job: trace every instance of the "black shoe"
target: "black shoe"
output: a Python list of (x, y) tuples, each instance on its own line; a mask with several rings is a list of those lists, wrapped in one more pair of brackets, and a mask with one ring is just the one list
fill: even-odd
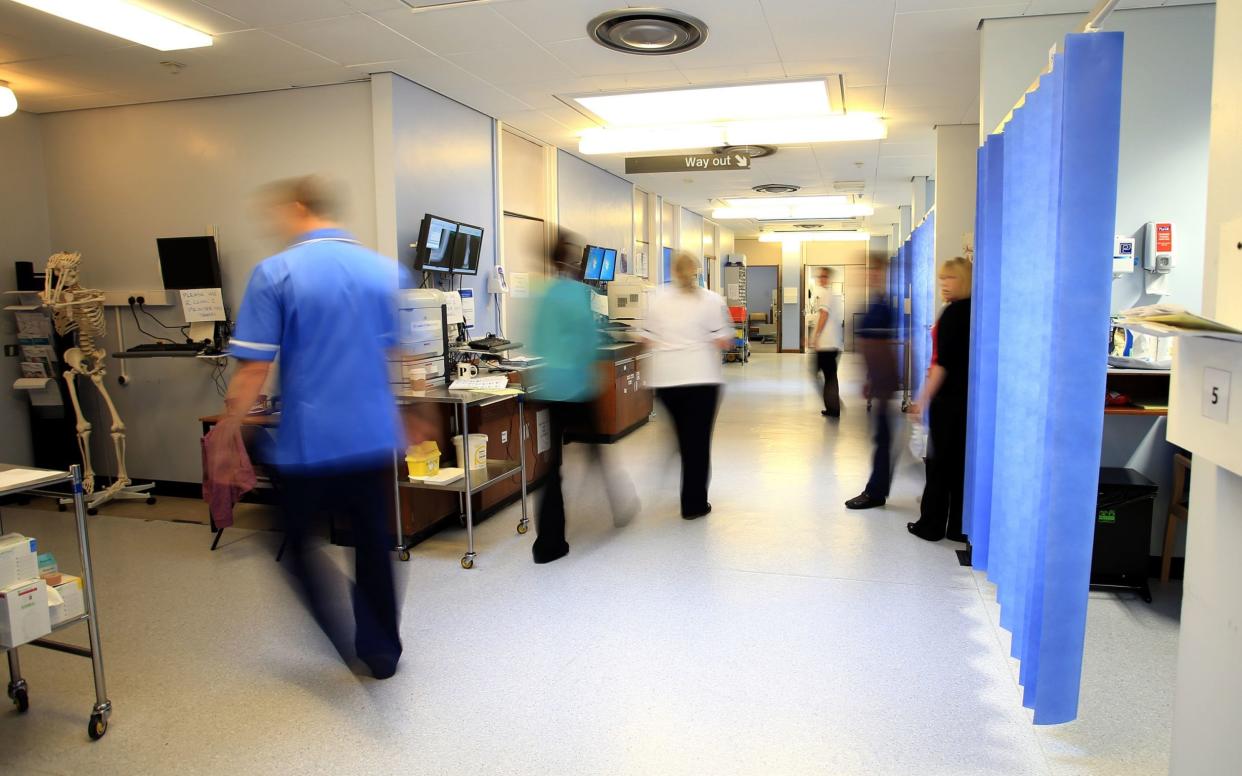
[(550, 563), (568, 554), (569, 550), (569, 545), (563, 541), (560, 545), (549, 550), (536, 544), (532, 546), (532, 553), (535, 564), (543, 564)]
[(908, 531), (913, 535), (930, 542), (939, 542), (943, 537), (937, 537), (923, 533), (917, 522), (912, 522), (907, 524)]
[(845, 506), (849, 509), (854, 510), (861, 510), (874, 508), (884, 506), (887, 499), (874, 497), (865, 492), (858, 496), (845, 502)]
[(963, 534), (947, 534), (945, 538), (951, 541), (962, 543), (969, 543), (967, 535)]
[(827, 410), (821, 411), (821, 415), (827, 417), (834, 419), (840, 419), (840, 412), (831, 412)]
[(694, 520), (705, 516), (711, 513), (712, 507), (710, 503), (708, 503), (704, 511), (698, 511), (689, 513), (683, 512), (682, 517), (685, 520)]
[(378, 680), (383, 680), (392, 677), (397, 671), (397, 664), (399, 659), (399, 655), (395, 656), (377, 655), (379, 656), (360, 656), (361, 661), (366, 664), (373, 677)]

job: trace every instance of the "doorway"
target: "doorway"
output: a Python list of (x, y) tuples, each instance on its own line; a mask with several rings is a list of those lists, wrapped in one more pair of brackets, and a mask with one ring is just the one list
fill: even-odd
[(866, 264), (833, 264), (829, 265), (805, 265), (803, 282), (804, 340), (808, 348), (813, 349), (812, 336), (817, 319), (817, 315), (812, 315), (812, 300), (817, 284), (816, 277), (821, 270), (827, 269), (830, 274), (830, 286), (833, 294), (841, 294), (844, 298), (844, 310), (843, 321), (836, 322), (844, 327), (842, 340), (845, 352), (853, 352), (855, 348), (854, 324), (866, 312), (867, 296)]
[(780, 301), (778, 297), (780, 282), (779, 266), (748, 266), (747, 271), (747, 307), (750, 318), (748, 322), (748, 335), (752, 353), (777, 353), (780, 349)]

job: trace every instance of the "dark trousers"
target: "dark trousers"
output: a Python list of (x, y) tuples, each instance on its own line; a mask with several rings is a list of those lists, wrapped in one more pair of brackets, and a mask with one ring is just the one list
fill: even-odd
[[(284, 525), (287, 537), (286, 560), (299, 584), (304, 601), (318, 623), (347, 661), (355, 651), (358, 656), (395, 658), (401, 654), (397, 604), (390, 553), (394, 544), (392, 515), (393, 469), (389, 466), (349, 471), (310, 474), (283, 472)], [(348, 642), (348, 625), (332, 597), (339, 592), (341, 575), (334, 565), (322, 559), (317, 560), (310, 541), (323, 517), (348, 527), (356, 546), (353, 596), (354, 644)]]
[(822, 372), (823, 384), (823, 399), (825, 411), (831, 416), (836, 416), (840, 414), (841, 407), (837, 372), (838, 368), (839, 351), (817, 351), (817, 371)]
[(966, 445), (966, 412), (959, 408), (937, 407), (933, 405), (930, 414), (930, 428), (931, 454), (926, 463), (927, 479), (920, 508), (920, 519), (915, 526), (919, 534), (930, 539), (961, 536), (963, 524), (963, 501)]
[[(594, 429), (596, 425), (594, 418), (594, 404), (582, 402), (549, 402), (547, 406), (549, 417), (551, 447), (550, 452), (550, 466), (543, 488), (543, 495), (537, 516), (537, 537), (532, 547), (536, 555), (556, 555), (566, 546), (566, 517), (563, 493), (562, 465), (565, 433), (568, 428)], [(588, 452), (602, 477), (608, 476), (603, 467), (602, 451), (597, 444), (587, 443)]]
[(708, 384), (659, 388), (657, 394), (669, 413), (674, 425), (682, 463), (681, 508), (683, 515), (701, 514), (707, 510), (709, 485), (711, 476), (711, 444), (720, 395), (720, 385)]
[(866, 494), (878, 499), (887, 499), (890, 491), (893, 471), (891, 418), (890, 417), (888, 400), (873, 399), (872, 412), (874, 427), (874, 450), (872, 472), (865, 489)]

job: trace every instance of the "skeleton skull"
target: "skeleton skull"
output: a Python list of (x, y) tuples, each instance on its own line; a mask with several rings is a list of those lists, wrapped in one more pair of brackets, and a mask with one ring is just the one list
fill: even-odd
[(72, 290), (78, 287), (81, 258), (81, 253), (70, 253), (60, 252), (50, 257), (47, 264), (44, 293), (40, 296), (45, 304), (55, 304), (62, 301), (62, 296), (66, 290)]

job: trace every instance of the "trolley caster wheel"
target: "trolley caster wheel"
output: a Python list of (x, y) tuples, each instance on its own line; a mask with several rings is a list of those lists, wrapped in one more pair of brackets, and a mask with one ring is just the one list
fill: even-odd
[(156, 497), (152, 496), (151, 496), (146, 499), (145, 503), (148, 505), (154, 505), (157, 501)]
[(90, 516), (94, 516), (98, 515), (98, 509), (93, 507), (87, 508), (87, 514)]
[(91, 740), (99, 740), (106, 734), (108, 725), (106, 717), (100, 713), (93, 714), (88, 725), (88, 734)]
[(28, 711), (29, 707), (29, 700), (28, 691), (25, 687), (15, 691), (11, 691), (10, 695), (18, 713), (24, 713)]
[(461, 565), (463, 569), (469, 569), (473, 568), (474, 564), (474, 557), (464, 556), (461, 560)]
[(398, 556), (399, 560), (403, 562), (407, 562), (411, 559), (411, 555), (409, 549), (405, 548), (399, 549)]
[(524, 535), (529, 531), (529, 527), (527, 522), (520, 522), (517, 526), (516, 530), (519, 535)]

